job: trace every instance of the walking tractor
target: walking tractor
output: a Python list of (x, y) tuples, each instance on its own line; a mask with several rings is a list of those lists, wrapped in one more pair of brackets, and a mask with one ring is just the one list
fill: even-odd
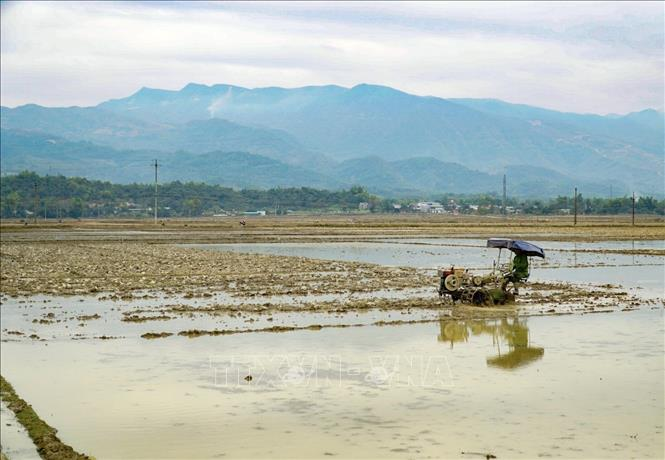
[[(530, 274), (529, 257), (545, 257), (543, 249), (527, 241), (496, 238), (487, 239), (487, 247), (499, 249), (498, 258), (493, 263), (491, 271), (486, 274), (471, 274), (468, 269), (454, 267), (438, 269), (438, 275), (440, 279), (438, 291), (440, 297), (449, 297), (453, 302), (458, 301), (479, 306), (492, 306), (496, 304), (504, 304), (508, 302), (514, 302), (520, 284), (526, 282)], [(501, 264), (501, 256), (503, 248), (511, 251), (511, 256), (507, 263)]]

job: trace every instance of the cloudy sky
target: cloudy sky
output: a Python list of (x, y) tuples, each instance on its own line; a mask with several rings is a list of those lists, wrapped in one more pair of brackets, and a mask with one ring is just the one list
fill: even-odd
[(567, 3), (361, 3), (224, 3), (206, 2), (184, 3), (151, 2), (145, 3), (3, 2), (1, 16), (1, 97), (3, 106), (36, 103), (49, 106), (92, 105), (110, 98), (124, 97), (144, 86), (177, 90), (189, 82), (226, 83), (249, 87), (336, 84), (349, 87), (363, 82), (391, 86), (414, 94), (447, 97), (495, 98), (573, 112), (622, 113), (650, 108), (663, 109), (664, 87), (664, 2)]

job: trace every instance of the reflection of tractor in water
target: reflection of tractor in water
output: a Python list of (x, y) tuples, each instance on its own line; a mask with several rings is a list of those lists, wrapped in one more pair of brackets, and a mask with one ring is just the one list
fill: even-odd
[[(467, 269), (453, 267), (437, 270), (440, 280), (438, 292), (440, 296), (449, 296), (451, 300), (469, 304), (490, 306), (514, 301), (515, 297), (518, 293), (518, 287), (519, 283), (526, 281), (530, 275), (528, 258), (533, 256), (545, 258), (543, 249), (525, 241), (493, 238), (487, 241), (487, 247), (500, 249), (498, 259), (494, 262), (492, 271), (485, 275), (469, 273)], [(506, 264), (500, 265), (501, 251), (505, 248), (513, 252), (513, 258)]]
[[(468, 342), (470, 336), (488, 335), (492, 337), (492, 341), (499, 355), (486, 357), (487, 366), (508, 369), (513, 369), (524, 366), (542, 358), (544, 354), (544, 348), (531, 346), (527, 319), (514, 318), (505, 318), (498, 320), (474, 320), (460, 321), (440, 320), (440, 334), (437, 338), (439, 342), (450, 343), (451, 350), (456, 343)], [(502, 343), (508, 347), (508, 353), (501, 348)]]

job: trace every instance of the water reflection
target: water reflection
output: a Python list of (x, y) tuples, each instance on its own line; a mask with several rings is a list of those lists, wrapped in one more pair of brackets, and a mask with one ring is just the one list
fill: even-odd
[[(470, 336), (488, 335), (492, 337), (492, 342), (499, 354), (485, 358), (489, 367), (497, 367), (505, 369), (513, 369), (524, 366), (541, 358), (544, 354), (544, 348), (530, 346), (529, 329), (527, 325), (527, 320), (515, 317), (496, 320), (471, 320), (459, 321), (441, 320), (438, 341), (450, 343), (451, 350), (455, 343), (468, 342)], [(508, 352), (502, 351), (502, 346), (508, 346)]]

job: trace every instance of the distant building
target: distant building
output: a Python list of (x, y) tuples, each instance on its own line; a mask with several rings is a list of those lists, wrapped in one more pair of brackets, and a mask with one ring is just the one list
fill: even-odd
[(461, 206), (456, 203), (453, 199), (450, 199), (445, 209), (455, 215), (458, 215), (460, 210)]
[(437, 202), (419, 202), (411, 206), (414, 211), (419, 212), (426, 213), (441, 214), (446, 213), (444, 207), (441, 203)]
[(248, 216), (264, 216), (266, 215), (266, 211), (264, 210), (258, 210), (256, 211), (247, 211), (243, 212), (243, 215)]
[(369, 203), (367, 202), (360, 202), (358, 206), (358, 209), (361, 210), (368, 210), (369, 208)]

